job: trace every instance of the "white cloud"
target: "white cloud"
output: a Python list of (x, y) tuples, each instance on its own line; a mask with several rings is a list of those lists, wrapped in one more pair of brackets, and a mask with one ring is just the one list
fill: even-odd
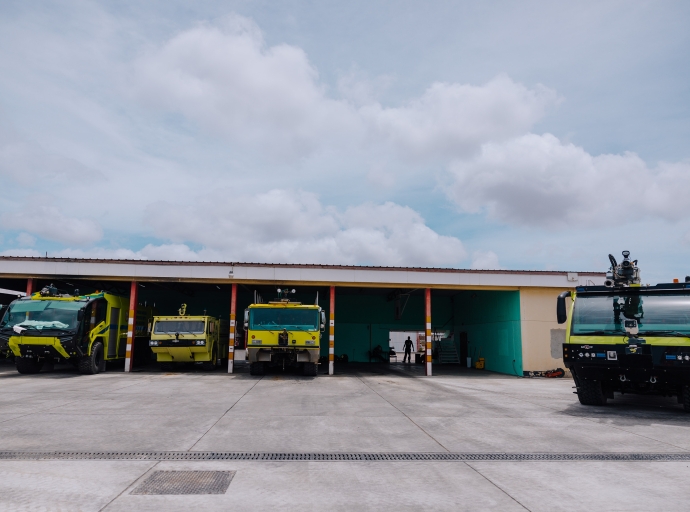
[(230, 16), (221, 24), (200, 24), (175, 36), (161, 46), (152, 48), (138, 59), (133, 68), (132, 88), (143, 103), (181, 114), (242, 148), (247, 145), (262, 149), (262, 156), (299, 159), (327, 149), (349, 154), (354, 147), (358, 153), (390, 151), (395, 159), (422, 158), (437, 161), (446, 157), (470, 154), (486, 141), (503, 139), (521, 134), (530, 129), (558, 99), (554, 92), (540, 85), (531, 90), (502, 74), (481, 87), (452, 83), (433, 83), (421, 96), (396, 107), (384, 107), (375, 100), (375, 90), (385, 85), (385, 78), (367, 82), (349, 77), (340, 80), (339, 90), (347, 97), (343, 100), (331, 98), (317, 71), (301, 48), (285, 44), (267, 46), (259, 29), (251, 20), (238, 16)]
[(687, 218), (688, 214), (684, 204), (685, 191), (690, 188), (690, 163), (661, 163), (652, 169), (635, 153), (611, 154), (592, 156), (580, 147), (562, 142), (553, 135), (528, 134), (504, 143), (486, 143), (476, 158), (454, 162), (451, 167), (453, 181), (448, 190), (449, 197), (456, 202), (461, 210), (474, 213), (485, 211), (494, 219), (516, 225), (541, 226), (556, 226), (571, 225), (599, 227), (609, 223), (624, 224), (648, 216), (674, 220)]
[(393, 77), (383, 75), (371, 79), (364, 74), (361, 70), (354, 68), (347, 73), (343, 74), (338, 78), (337, 85), (337, 90), (341, 96), (356, 106), (360, 106), (377, 102), (379, 97), (391, 86), (394, 81)]
[[(220, 192), (192, 201), (185, 206), (159, 201), (148, 208), (147, 218), (157, 237), (172, 240), (175, 244), (164, 249), (185, 259), (193, 258), (183, 243), (201, 244), (205, 250), (195, 253), (209, 259), (228, 259), (240, 261), (324, 263), (431, 266), (457, 265), (467, 256), (462, 244), (457, 238), (440, 235), (427, 226), (423, 218), (414, 210), (390, 202), (383, 204), (364, 204), (341, 211), (323, 206), (315, 195), (302, 191), (273, 190), (256, 196), (233, 196), (231, 200), (224, 200), (229, 194)], [(149, 248), (149, 254), (153, 254), (154, 248)]]
[(405, 156), (437, 159), (441, 157), (466, 156), (471, 154), (487, 141), (503, 140), (525, 132), (544, 116), (546, 109), (557, 102), (557, 96), (552, 90), (539, 86), (531, 90), (502, 74), (480, 87), (463, 84), (434, 83), (421, 96), (400, 107), (385, 108), (377, 103), (361, 107), (360, 112), (369, 130), (382, 140), (392, 142), (397, 150)]
[(1, 256), (11, 256), (20, 257), (18, 256), (27, 257), (39, 257), (43, 255), (38, 251), (34, 249), (24, 248), (18, 248), (14, 249), (8, 249), (1, 252), (0, 253)]
[(36, 238), (28, 233), (20, 233), (16, 238), (17, 244), (23, 247), (33, 247), (36, 243)]
[(23, 186), (30, 186), (35, 190), (53, 187), (57, 184), (79, 180), (92, 183), (103, 176), (99, 173), (76, 160), (47, 150), (35, 141), (27, 140), (7, 126), (7, 122), (3, 120), (0, 124), (0, 177), (4, 177)]
[(90, 219), (65, 216), (57, 207), (50, 206), (32, 205), (21, 210), (1, 215), (0, 219), (6, 229), (25, 231), (45, 239), (66, 244), (85, 245), (92, 244), (100, 240), (104, 234), (98, 223)]
[(318, 74), (301, 48), (283, 44), (266, 48), (259, 28), (251, 21), (238, 16), (230, 16), (220, 25), (201, 24), (174, 37), (159, 48), (152, 49), (135, 63), (134, 87), (142, 100), (152, 105), (183, 114), (213, 132), (223, 134), (238, 144), (250, 144), (264, 148), (280, 158), (290, 154), (297, 157), (314, 150), (319, 138), (335, 134), (344, 126), (357, 121), (347, 104), (327, 99), (323, 86), (318, 81)]
[[(50, 255), (168, 259), (291, 261), (456, 266), (468, 259), (459, 238), (439, 235), (414, 211), (386, 201), (415, 194), (421, 201), (432, 176), (450, 176), (449, 198), (464, 212), (482, 213), (482, 218), (448, 218), (447, 204), (426, 205), (424, 210), (430, 225), (456, 226), (455, 236), (472, 236), (473, 247), (491, 247), (508, 266), (582, 269), (599, 262), (590, 252), (610, 242), (609, 223), (644, 218), (638, 239), (669, 255), (686, 246), (676, 241), (689, 229), (683, 204), (690, 163), (648, 165), (633, 153), (595, 156), (554, 137), (529, 133), (559, 99), (553, 91), (533, 84), (543, 76), (552, 84), (560, 83), (554, 75), (525, 75), (528, 87), (501, 73), (489, 82), (476, 82), (508, 66), (488, 64), (479, 71), (463, 61), (461, 73), (446, 66), (410, 68), (410, 75), (399, 74), (400, 67), (378, 65), (382, 72), (396, 72), (395, 90), (389, 94), (392, 78), (353, 71), (329, 88), (328, 80), (342, 64), (311, 55), (295, 45), (266, 43), (257, 25), (237, 15), (217, 23), (201, 23), (190, 28), (187, 14), (172, 23), (163, 16), (128, 18), (93, 3), (68, 4), (59, 10), (30, 9), (8, 12), (0, 21), (3, 108), (0, 126), (0, 177), (4, 194), (0, 209), (4, 247), (23, 245), (28, 254), (44, 254), (46, 238), (71, 247), (57, 251), (50, 243)], [(593, 97), (570, 97), (566, 127), (556, 119), (555, 130), (585, 141), (572, 113), (589, 118)], [(552, 227), (579, 227), (579, 240), (599, 240), (568, 250), (568, 260), (558, 251), (572, 232)], [(491, 251), (472, 254), (473, 267), (498, 266)], [(316, 193), (328, 190), (338, 209), (321, 204)], [(474, 84), (433, 81), (441, 77), (463, 76)], [(484, 219), (486, 213), (492, 220), (518, 227), (506, 229)], [(376, 71), (376, 63), (366, 57), (367, 69)], [(157, 241), (138, 250), (142, 239)]]
[(498, 257), (496, 253), (492, 251), (474, 251), (473, 253), (472, 260), (471, 269), (476, 270), (498, 270), (502, 268), (499, 263)]
[[(126, 245), (127, 237), (152, 235), (165, 243), (134, 251), (92, 248), (131, 257), (155, 257), (233, 259), (425, 265), (456, 265), (467, 256), (459, 239), (437, 234), (415, 211), (387, 202), (384, 194), (361, 196), (373, 189), (392, 189), (401, 173), (443, 168), (450, 159), (474, 153), (485, 141), (506, 139), (527, 131), (558, 98), (545, 87), (528, 88), (502, 75), (481, 86), (434, 82), (418, 96), (401, 103), (383, 106), (377, 98), (392, 80), (388, 77), (364, 78), (356, 73), (341, 78), (337, 91), (330, 91), (302, 48), (285, 44), (267, 45), (259, 28), (249, 19), (233, 15), (218, 23), (200, 23), (162, 41), (142, 44), (143, 38), (126, 36), (126, 51), (114, 50), (127, 28), (104, 12), (99, 27), (83, 35), (42, 34), (37, 44), (21, 46), (26, 55), (10, 59), (32, 95), (49, 105), (20, 130), (37, 138), (30, 141), (10, 130), (0, 133), (0, 175), (10, 178), (15, 191), (0, 209), (5, 229), (79, 248), (65, 251), (87, 251), (103, 237), (103, 229)], [(313, 193), (325, 183), (342, 189), (339, 210), (323, 206)], [(387, 218), (385, 225), (369, 226), (361, 213)], [(73, 208), (80, 203), (63, 198), (87, 198), (89, 214)], [(288, 186), (297, 190), (250, 195), (255, 191)], [(44, 83), (34, 78), (46, 74), (58, 74), (62, 79)], [(212, 184), (213, 190), (233, 188), (225, 195), (201, 193)], [(318, 174), (320, 183), (300, 173), (305, 167)], [(159, 111), (176, 120), (168, 124), (157, 117)], [(25, 207), (24, 198), (30, 194), (34, 204), (47, 206)], [(373, 195), (379, 204), (360, 204)], [(15, 89), (26, 89), (16, 77)], [(204, 133), (197, 133), (190, 125), (201, 127)], [(29, 37), (17, 27), (17, 36)], [(32, 62), (27, 71), (20, 62)], [(94, 40), (90, 46), (81, 37)]]
[[(150, 244), (137, 251), (125, 248), (92, 247), (80, 249), (70, 248), (50, 252), (51, 257), (112, 258), (124, 259), (295, 263), (370, 264), (384, 266), (457, 266), (467, 257), (461, 241), (456, 238), (440, 235), (426, 225), (423, 218), (412, 209), (392, 203), (364, 204), (341, 211), (323, 207), (315, 196), (306, 192), (273, 190), (256, 196), (235, 198), (232, 202), (222, 202), (222, 193), (208, 198), (208, 202), (195, 201), (201, 206), (183, 206), (159, 202), (149, 209), (150, 221), (158, 237), (180, 241), (158, 245)], [(28, 248), (6, 251), (1, 254), (39, 256), (37, 251)], [(189, 242), (203, 246), (196, 250), (189, 247)]]

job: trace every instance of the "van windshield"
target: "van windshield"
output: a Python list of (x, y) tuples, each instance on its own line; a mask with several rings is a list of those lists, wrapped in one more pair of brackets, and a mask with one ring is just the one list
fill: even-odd
[(154, 328), (154, 334), (167, 334), (184, 333), (201, 334), (205, 332), (205, 325), (204, 321), (188, 320), (172, 321), (167, 320), (163, 321), (156, 321)]
[(19, 300), (10, 305), (0, 324), (0, 328), (13, 328), (18, 332), (25, 330), (45, 330), (49, 329), (76, 330), (78, 326), (78, 312), (86, 306), (86, 302), (43, 300)]
[(281, 330), (283, 329), (292, 330), (315, 331), (319, 329), (319, 314), (317, 309), (270, 308), (258, 308), (254, 309), (250, 309), (250, 329), (257, 330)]

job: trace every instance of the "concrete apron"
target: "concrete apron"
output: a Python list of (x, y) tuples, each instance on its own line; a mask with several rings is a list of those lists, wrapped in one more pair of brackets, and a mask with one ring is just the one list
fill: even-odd
[[(690, 453), (689, 420), (673, 400), (625, 397), (604, 408), (582, 408), (573, 394), (571, 379), (518, 379), (478, 371), (428, 378), (395, 373), (379, 375), (361, 372), (342, 376), (309, 378), (279, 374), (253, 378), (246, 374), (141, 372), (130, 374), (111, 372), (94, 376), (81, 376), (67, 370), (22, 377), (9, 367), (0, 372), (0, 450), (51, 451), (143, 451), (147, 450), (324, 453), (346, 452), (363, 453)], [(290, 509), (330, 509), (545, 510), (624, 509), (629, 510), (682, 509), (690, 496), (687, 462), (555, 461), (296, 461), (0, 460), (0, 510), (44, 509), (97, 510), (184, 510), (201, 505), (210, 510), (271, 508)], [(196, 470), (237, 471), (225, 494), (143, 496), (130, 493), (155, 470)]]

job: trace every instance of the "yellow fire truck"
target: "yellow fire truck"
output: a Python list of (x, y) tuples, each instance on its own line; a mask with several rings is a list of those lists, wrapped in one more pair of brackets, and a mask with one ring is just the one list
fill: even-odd
[[(629, 260), (629, 251), (623, 251), (624, 258), (620, 264), (610, 254), (611, 267), (604, 286), (580, 286), (573, 292), (567, 291), (558, 296), (557, 313), (558, 323), (566, 323), (566, 340), (563, 346), (563, 361), (573, 375), (580, 403), (584, 405), (603, 405), (615, 396), (613, 392), (668, 396), (676, 396), (686, 411), (690, 413), (690, 282), (660, 284), (653, 286), (641, 286), (637, 261)], [(572, 305), (568, 316), (566, 300), (572, 296)]]
[[(247, 357), (250, 364), (250, 374), (255, 375), (263, 375), (267, 367), (287, 367), (300, 368), (305, 376), (317, 376), (321, 336), (326, 324), (325, 313), (318, 305), (305, 305), (298, 302), (291, 302), (286, 297), (282, 299), (264, 304), (252, 304), (244, 311), (244, 322), (247, 346)], [(278, 289), (279, 293), (286, 295), (285, 291)]]
[[(95, 374), (105, 370), (106, 362), (125, 358), (126, 351), (129, 304), (128, 298), (104, 292), (99, 292), (87, 295), (69, 295), (50, 285), (31, 295), (12, 301), (0, 322), (0, 344), (5, 346), (14, 354), (17, 371), (24, 374), (38, 373), (45, 363), (69, 362), (85, 374)], [(137, 328), (134, 338), (148, 338), (152, 309), (139, 307), (137, 311)]]
[(182, 305), (178, 316), (154, 316), (153, 328), (149, 345), (163, 371), (170, 371), (179, 367), (184, 363), (197, 363), (206, 371), (212, 371), (227, 357), (228, 349), (228, 334), (227, 323), (211, 316), (204, 315), (194, 316), (186, 314), (186, 305)]

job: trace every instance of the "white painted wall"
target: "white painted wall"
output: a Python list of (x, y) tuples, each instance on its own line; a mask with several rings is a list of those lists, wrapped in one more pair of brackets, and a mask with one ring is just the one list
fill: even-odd
[(565, 328), (565, 324), (561, 325), (557, 323), (556, 314), (556, 301), (559, 294), (567, 289), (556, 290), (550, 289), (529, 288), (520, 290), (520, 303), (523, 371), (544, 371), (554, 369), (559, 367), (565, 369), (561, 353), (560, 340), (560, 335)]

